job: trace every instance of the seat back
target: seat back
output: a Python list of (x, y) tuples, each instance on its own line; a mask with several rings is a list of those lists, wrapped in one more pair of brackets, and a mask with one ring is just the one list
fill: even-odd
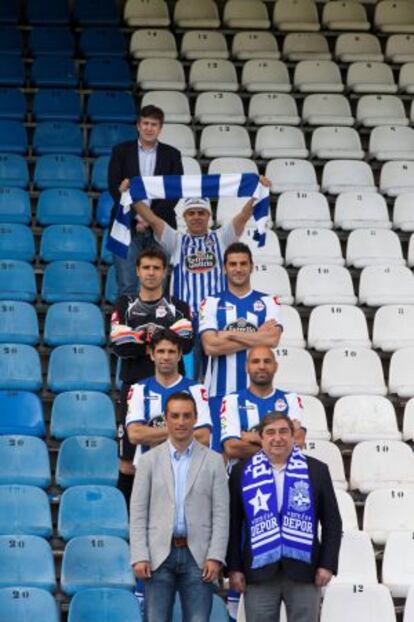
[(104, 437), (86, 436), (74, 436), (64, 440), (60, 448), (56, 470), (56, 483), (63, 488), (86, 484), (93, 484), (115, 486), (117, 479), (117, 450), (115, 441)]

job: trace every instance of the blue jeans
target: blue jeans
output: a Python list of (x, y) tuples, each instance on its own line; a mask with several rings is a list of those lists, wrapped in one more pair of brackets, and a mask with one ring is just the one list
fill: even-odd
[(172, 547), (171, 552), (165, 561), (152, 574), (151, 578), (144, 581), (144, 622), (171, 622), (175, 597), (178, 590), (181, 602), (183, 622), (209, 622), (214, 587), (212, 583), (207, 583), (202, 580), (202, 571), (196, 563), (188, 547)]
[(136, 295), (139, 287), (139, 280), (136, 273), (136, 264), (138, 256), (144, 249), (156, 246), (159, 246), (153, 237), (152, 230), (149, 228), (142, 233), (136, 232), (132, 232), (131, 243), (128, 250), (128, 255), (126, 259), (122, 258), (115, 254), (113, 255), (118, 291), (118, 296), (125, 295)]

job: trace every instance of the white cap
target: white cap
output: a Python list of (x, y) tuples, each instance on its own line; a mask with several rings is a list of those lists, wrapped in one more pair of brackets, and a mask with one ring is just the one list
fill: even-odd
[(188, 209), (192, 209), (196, 208), (200, 209), (204, 209), (208, 211), (211, 216), (212, 213), (211, 204), (209, 199), (203, 198), (188, 198), (184, 200), (182, 208), (182, 214), (184, 214)]

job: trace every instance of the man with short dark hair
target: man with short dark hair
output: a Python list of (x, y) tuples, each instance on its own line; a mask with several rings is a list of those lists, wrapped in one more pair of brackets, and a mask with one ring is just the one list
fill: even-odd
[[(326, 464), (303, 454), (295, 444), (293, 422), (283, 414), (274, 412), (264, 416), (259, 425), (262, 449), (250, 458), (235, 465), (230, 476), (230, 535), (227, 558), (231, 589), (244, 593), (246, 622), (273, 622), (278, 619), (281, 601), (285, 602), (288, 622), (315, 622), (319, 621), (320, 588), (328, 584), (333, 574), (337, 572), (339, 551), (342, 533), (342, 523), (329, 471)], [(321, 542), (318, 537), (318, 526), (321, 526)]]
[[(137, 123), (138, 139), (124, 142), (115, 146), (112, 151), (108, 169), (108, 187), (114, 202), (111, 218), (113, 222), (122, 191), (128, 187), (128, 180), (136, 176), (169, 175), (183, 175), (183, 170), (180, 152), (175, 148), (158, 140), (164, 121), (164, 112), (159, 108), (151, 104), (142, 108)], [(136, 259), (142, 250), (156, 245), (150, 228), (139, 216), (131, 221), (132, 233), (127, 260), (114, 254), (114, 263), (116, 271), (119, 295), (133, 295), (137, 289), (137, 276), (135, 270)], [(165, 200), (155, 200), (148, 204), (155, 213), (172, 227), (176, 229), (176, 222), (174, 208), (176, 202)]]

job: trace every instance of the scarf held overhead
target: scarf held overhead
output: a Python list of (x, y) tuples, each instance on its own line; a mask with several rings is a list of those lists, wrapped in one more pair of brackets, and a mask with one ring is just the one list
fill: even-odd
[(280, 513), (278, 509), (277, 492), (271, 464), (264, 452), (260, 451), (247, 461), (241, 479), (243, 501), (252, 555), (252, 568), (259, 568), (278, 561), (283, 557), (294, 559), (307, 563), (311, 563), (312, 544), (316, 536), (313, 497), (309, 477), (307, 462), (299, 448), (295, 446), (288, 459), (285, 470), (282, 505)]
[(246, 173), (242, 174), (182, 175), (135, 177), (130, 180), (130, 189), (122, 194), (120, 202), (117, 207), (115, 219), (108, 238), (107, 249), (126, 259), (131, 241), (131, 220), (134, 216), (132, 204), (137, 201), (158, 199), (177, 200), (183, 198), (193, 198), (252, 197), (256, 199), (253, 210), (253, 215), (257, 228), (253, 237), (261, 247), (265, 242), (265, 230), (270, 208), (269, 189), (261, 184), (258, 175), (253, 173)]

